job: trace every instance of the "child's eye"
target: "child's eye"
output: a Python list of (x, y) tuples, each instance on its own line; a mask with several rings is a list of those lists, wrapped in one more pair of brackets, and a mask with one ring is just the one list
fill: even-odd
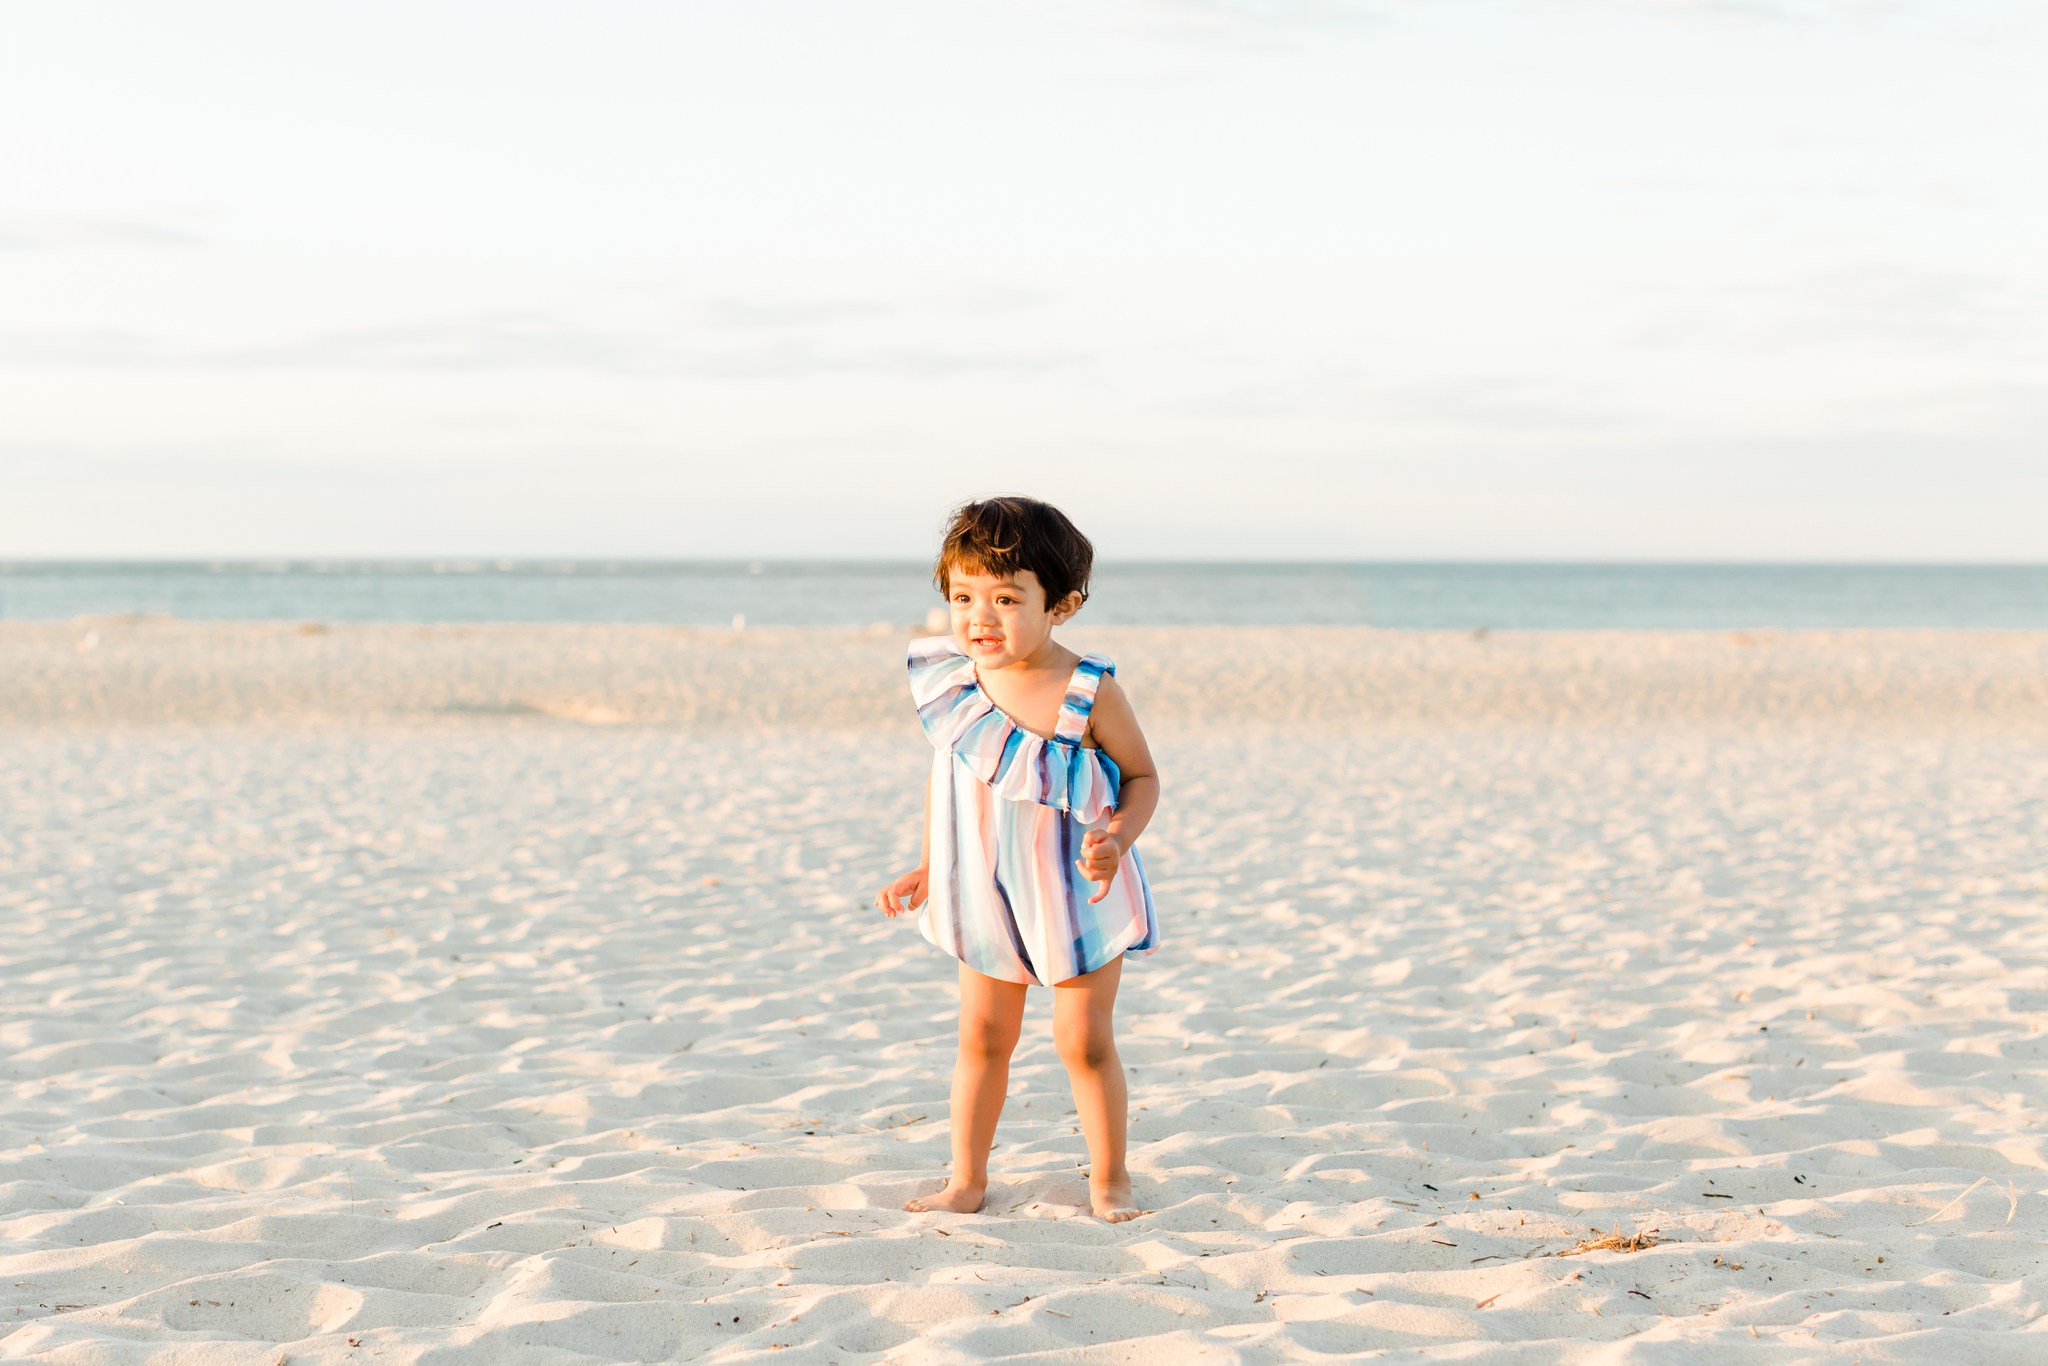
[(999, 596), (997, 600), (998, 604), (1003, 605), (1013, 604), (1016, 600), (1008, 596)]

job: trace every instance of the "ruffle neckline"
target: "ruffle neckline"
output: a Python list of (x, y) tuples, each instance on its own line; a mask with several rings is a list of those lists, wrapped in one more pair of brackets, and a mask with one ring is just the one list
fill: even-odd
[[(912, 641), (907, 662), (912, 692), (923, 729), (937, 750), (949, 751), (999, 796), (1011, 801), (1036, 803), (1067, 811), (1083, 824), (1093, 824), (1114, 810), (1120, 785), (1120, 770), (1105, 753), (1059, 733), (1049, 738), (1021, 726), (992, 702), (981, 688), (972, 659), (945, 634)], [(1101, 656), (1085, 655), (1077, 665), (1061, 705), (1059, 732), (1084, 724), (1102, 676), (1114, 672), (1114, 664)]]

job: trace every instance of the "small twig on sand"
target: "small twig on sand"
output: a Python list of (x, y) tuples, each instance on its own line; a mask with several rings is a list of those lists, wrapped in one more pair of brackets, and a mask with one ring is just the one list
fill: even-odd
[(1988, 1181), (1989, 1177), (1980, 1177), (1976, 1182), (1935, 1213), (1922, 1220), (1907, 1224), (1908, 1228), (1921, 1226), (1940, 1218), (1961, 1203), (1973, 1192)]
[(1626, 1238), (1618, 1234), (1618, 1223), (1609, 1234), (1584, 1240), (1570, 1248), (1561, 1250), (1551, 1255), (1562, 1257), (1600, 1251), (1634, 1252), (1658, 1245), (1657, 1230), (1640, 1230)]

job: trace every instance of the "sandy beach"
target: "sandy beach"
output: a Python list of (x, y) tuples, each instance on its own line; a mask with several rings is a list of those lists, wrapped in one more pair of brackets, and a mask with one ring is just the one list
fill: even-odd
[(222, 1363), (663, 1360), (1262, 1362), (1388, 1354), (1508, 1362), (2048, 1360), (2048, 634), (1979, 632), (1411, 633), (1344, 629), (1074, 630), (1070, 643), (1115, 657), (1163, 770), (1164, 805), (1144, 840), (1165, 946), (1126, 973), (1119, 1028), (1132, 1088), (1132, 1169), (1151, 1215), (1115, 1228), (1087, 1218), (1082, 1151), (1042, 992), (1034, 993), (982, 1215), (905, 1214), (945, 1169), (954, 965), (869, 901), (914, 855), (926, 749), (902, 685), (907, 631), (195, 623), (115, 620), (0, 625), (0, 1359)]

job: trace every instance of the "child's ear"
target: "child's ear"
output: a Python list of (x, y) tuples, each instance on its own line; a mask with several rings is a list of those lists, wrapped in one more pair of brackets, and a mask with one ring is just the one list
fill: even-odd
[(1084, 600), (1079, 590), (1071, 591), (1054, 606), (1052, 613), (1052, 620), (1055, 625), (1062, 624), (1079, 610)]

